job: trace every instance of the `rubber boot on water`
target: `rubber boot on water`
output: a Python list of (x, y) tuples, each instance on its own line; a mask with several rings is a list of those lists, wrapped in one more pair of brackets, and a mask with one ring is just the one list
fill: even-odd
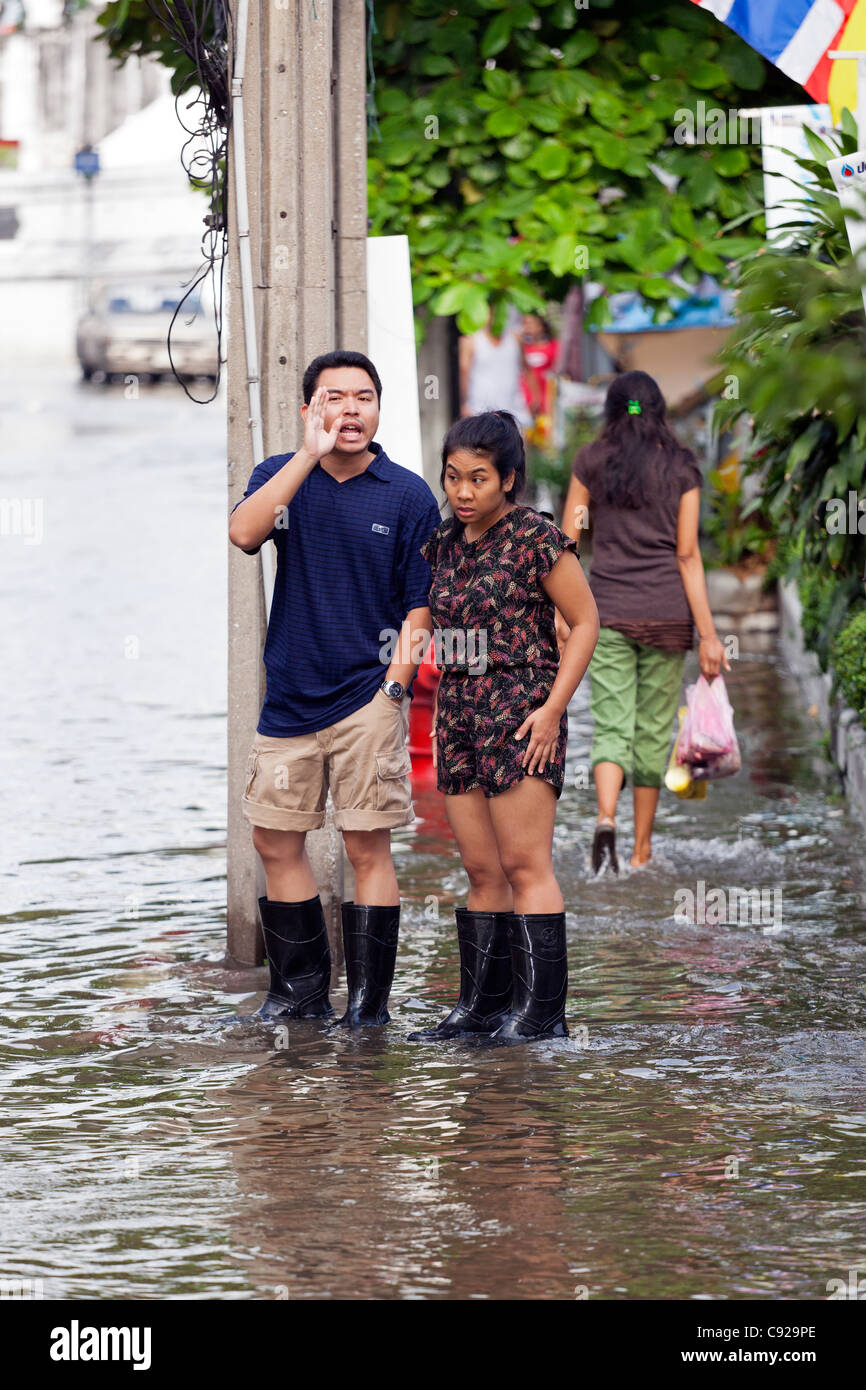
[(270, 976), (270, 985), (265, 1001), (253, 1017), (262, 1021), (332, 1017), (334, 1012), (328, 997), (331, 972), (331, 956), (321, 900), (318, 896), (299, 902), (273, 901), (264, 896), (258, 899)]
[(568, 982), (565, 925), (565, 912), (546, 914), (509, 914), (507, 928), (511, 951), (513, 981), (511, 1010), (503, 1023), (490, 1037), (493, 1042), (518, 1043), (546, 1037), (568, 1037), (564, 1013)]
[(344, 951), (348, 992), (347, 1011), (340, 1020), (338, 1026), (355, 1027), (390, 1023), (387, 1005), (395, 968), (401, 906), (361, 905), (345, 901), (341, 907)]
[(502, 1024), (508, 1014), (511, 1001), (512, 973), (511, 955), (507, 933), (508, 913), (456, 909), (458, 943), (460, 956), (460, 989), (457, 1003), (448, 1016), (433, 1028), (409, 1034), (409, 1041), (431, 1041), (446, 1040), (457, 1036), (492, 1032)]

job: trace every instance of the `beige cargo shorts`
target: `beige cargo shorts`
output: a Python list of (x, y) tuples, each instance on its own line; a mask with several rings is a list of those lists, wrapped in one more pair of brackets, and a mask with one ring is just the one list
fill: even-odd
[(282, 738), (256, 733), (248, 759), (242, 805), (243, 814), (251, 824), (279, 830), (313, 830), (323, 826), (328, 789), (333, 801), (336, 826), (341, 830), (367, 830), (396, 827), (414, 822), (410, 777), (411, 765), (408, 749), (409, 695), (397, 703), (378, 688), (370, 702), (327, 728), (305, 735)]

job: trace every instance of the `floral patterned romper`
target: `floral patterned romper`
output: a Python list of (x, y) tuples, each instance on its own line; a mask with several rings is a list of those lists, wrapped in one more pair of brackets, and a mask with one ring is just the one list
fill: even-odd
[(547, 700), (559, 667), (554, 605), (540, 583), (564, 551), (577, 549), (575, 542), (529, 506), (516, 505), (473, 542), (464, 538), (464, 524), (452, 516), (441, 523), (420, 550), (433, 569), (429, 603), (434, 626), (434, 656), (442, 672), (438, 695), (437, 732), (437, 789), (448, 794), (460, 794), (480, 786), (487, 798), (502, 792), (530, 774), (553, 784), (558, 799), (564, 782), (567, 716), (563, 714), (554, 755), (543, 770), (528, 774), (521, 764), (531, 735), (515, 740), (513, 736), (528, 714)]

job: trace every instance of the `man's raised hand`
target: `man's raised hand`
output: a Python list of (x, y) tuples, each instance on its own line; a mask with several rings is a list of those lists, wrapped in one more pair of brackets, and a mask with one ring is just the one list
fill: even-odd
[(319, 387), (314, 392), (305, 413), (304, 446), (305, 450), (318, 461), (333, 451), (338, 439), (340, 419), (339, 413), (330, 430), (326, 430), (324, 423), (325, 409), (328, 402), (328, 392), (326, 387)]

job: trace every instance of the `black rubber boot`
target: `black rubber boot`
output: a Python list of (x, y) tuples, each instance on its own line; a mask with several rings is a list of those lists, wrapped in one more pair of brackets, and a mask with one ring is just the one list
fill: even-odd
[(281, 1021), (286, 1019), (332, 1017), (334, 1012), (328, 998), (331, 969), (331, 956), (321, 900), (318, 896), (299, 902), (270, 901), (266, 896), (258, 899), (270, 976), (270, 987), (264, 1003), (252, 1017), (264, 1021)]
[(506, 930), (509, 913), (456, 909), (456, 915), (460, 962), (460, 990), (457, 1004), (448, 1016), (432, 1029), (418, 1031), (409, 1035), (409, 1041), (438, 1041), (465, 1034), (491, 1033), (502, 1024), (508, 1014), (511, 1001), (512, 969), (511, 954)]
[(343, 941), (348, 991), (348, 1007), (337, 1026), (355, 1027), (390, 1023), (387, 1003), (393, 979), (397, 950), (400, 914), (400, 906), (361, 905), (345, 901), (341, 907), (342, 917)]
[(491, 1036), (491, 1041), (517, 1043), (545, 1037), (568, 1037), (564, 1013), (568, 979), (564, 912), (547, 914), (509, 914), (507, 926), (512, 958), (513, 990), (511, 1011), (503, 1023)]

